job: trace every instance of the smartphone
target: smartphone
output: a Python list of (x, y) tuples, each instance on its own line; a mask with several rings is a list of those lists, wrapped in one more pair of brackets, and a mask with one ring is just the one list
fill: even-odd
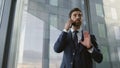
[(75, 22), (73, 22), (70, 28), (71, 28), (71, 27), (76, 25)]
[(70, 28), (72, 28), (72, 26), (75, 26), (75, 23), (74, 22), (72, 23)]

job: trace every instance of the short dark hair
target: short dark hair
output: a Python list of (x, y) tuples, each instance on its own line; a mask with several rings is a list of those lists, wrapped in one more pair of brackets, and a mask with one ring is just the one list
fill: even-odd
[(69, 13), (69, 18), (71, 18), (71, 14), (75, 11), (80, 11), (80, 12), (82, 11), (78, 8), (73, 8)]

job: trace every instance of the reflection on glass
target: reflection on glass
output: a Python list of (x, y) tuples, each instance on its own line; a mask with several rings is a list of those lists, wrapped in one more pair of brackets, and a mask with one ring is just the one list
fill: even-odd
[(0, 0), (0, 27), (1, 25), (1, 21), (3, 8), (4, 2), (4, 0)]
[(105, 18), (108, 18), (106, 19), (111, 18), (112, 18), (112, 14), (111, 16), (112, 13), (109, 11), (111, 11), (110, 7), (106, 6), (104, 6), (104, 10)]
[(105, 34), (105, 25), (103, 24), (98, 23), (98, 29), (99, 35), (101, 38), (105, 38), (106, 37)]
[(54, 44), (58, 37), (61, 32), (59, 29), (57, 29), (58, 18), (57, 15), (53, 14), (50, 14), (50, 18), (49, 16), (50, 20), (50, 66), (49, 64), (50, 68), (59, 68), (61, 63), (62, 57), (62, 53), (58, 54), (59, 53), (55, 53), (53, 48)]
[[(45, 22), (40, 19), (27, 12), (26, 10), (23, 10), (22, 23), (21, 28), (20, 41), (19, 48), (18, 61), (17, 68), (41, 68), (42, 66), (42, 53), (43, 37), (43, 23)], [(26, 6), (23, 7), (26, 9)]]
[(119, 60), (120, 63), (120, 47), (117, 48)]
[(52, 27), (57, 27), (57, 22), (58, 20), (57, 15), (53, 14), (50, 14), (50, 25), (54, 26)]
[(111, 2), (115, 2), (115, 0), (110, 0)]
[(116, 40), (120, 40), (120, 27), (116, 26), (114, 26), (114, 31)]
[(103, 58), (104, 56), (103, 61), (104, 62), (109, 62), (110, 61), (109, 58), (110, 60), (109, 55), (108, 48), (105, 46), (101, 46), (101, 50), (103, 54)]
[(103, 13), (103, 9), (101, 4), (96, 4), (96, 12), (98, 16), (103, 17), (104, 16)]
[[(18, 52), (18, 59), (17, 68), (42, 68), (42, 55), (44, 50), (42, 50), (43, 48), (43, 33), (47, 31), (42, 31), (45, 29), (47, 29), (42, 25), (45, 23), (50, 23), (50, 36), (48, 35), (49, 38), (44, 38), (45, 40), (49, 40), (50, 43), (48, 43), (49, 47), (49, 60), (47, 57), (47, 62), (51, 62), (49, 64), (49, 68), (59, 68), (62, 60), (62, 57), (63, 53), (55, 53), (53, 47), (56, 40), (60, 34), (62, 29), (62, 28), (67, 20), (67, 13), (65, 12), (69, 12), (70, 9), (68, 7), (72, 8), (73, 7), (71, 2), (72, 1), (68, 0), (70, 4), (67, 5), (67, 8), (65, 7), (66, 5), (65, 3), (68, 1), (63, 0), (59, 2), (60, 3), (59, 7), (54, 7), (58, 5), (58, 0), (47, 0), (43, 1), (46, 3), (41, 2), (37, 0), (28, 0), (28, 3), (24, 5), (24, 8), (22, 17), (22, 21), (20, 38), (19, 51), (15, 51)], [(109, 56), (109, 52), (108, 47), (104, 46), (107, 44), (102, 43), (103, 45), (102, 47), (101, 45), (101, 50), (104, 56), (103, 61), (103, 63), (96, 65), (96, 68), (113, 68), (109, 66), (111, 61), (110, 62), (111, 52)], [(112, 17), (111, 15), (113, 12), (113, 16), (117, 16), (117, 10), (113, 9), (109, 9), (112, 7), (107, 6), (104, 11), (105, 11), (106, 16), (106, 20), (109, 22), (106, 24), (110, 24), (113, 22), (111, 18)], [(98, 32), (100, 39), (99, 38), (97, 39), (101, 40), (104, 38), (106, 38), (105, 24), (99, 23), (98, 24)], [(99, 4), (95, 3), (94, 7), (96, 7), (96, 10), (97, 16), (104, 17), (103, 11), (102, 4)], [(120, 39), (120, 33), (119, 29), (115, 27), (114, 29), (115, 33), (117, 39)], [(82, 4), (85, 4), (81, 11), (85, 11), (83, 15), (87, 15), (85, 10), (84, 7), (86, 7), (86, 3), (82, 0), (82, 2), (79, 2), (79, 0), (77, 0), (73, 2), (77, 2), (77, 1)], [(51, 8), (53, 9), (51, 10), (55, 10), (55, 12), (48, 9)], [(48, 1), (49, 3), (48, 5), (45, 1)], [(56, 9), (59, 9), (59, 12), (56, 11)], [(87, 18), (86, 16), (85, 21), (86, 23)], [(115, 17), (112, 19), (116, 19), (118, 17)], [(92, 8), (87, 8), (89, 9), (92, 11), (94, 11), (90, 9)], [(49, 32), (49, 27), (47, 27), (48, 29)], [(107, 39), (111, 39), (111, 36), (110, 38)], [(89, 23), (88, 26), (90, 26)], [(93, 26), (94, 27), (96, 28), (97, 27)], [(115, 52), (112, 53), (115, 54)], [(99, 42), (103, 42), (101, 41), (100, 41)], [(52, 4), (53, 6), (51, 6)], [(86, 24), (85, 22), (84, 24)], [(110, 42), (109, 44), (111, 44)], [(45, 57), (44, 55), (43, 57)], [(48, 65), (47, 63), (46, 65)], [(46, 11), (47, 10), (49, 11)], [(46, 62), (46, 59), (45, 60)]]
[(55, 53), (53, 48), (54, 44), (58, 37), (61, 32), (61, 31), (56, 28), (52, 26), (50, 26), (50, 66), (49, 64), (50, 68), (59, 68), (62, 60), (62, 53)]
[(115, 8), (111, 8), (111, 12), (112, 16), (113, 19), (117, 19), (117, 13)]
[(50, 2), (49, 1), (50, 5), (57, 6), (58, 6), (58, 0), (49, 0)]
[(101, 64), (95, 64), (98, 66), (95, 68), (111, 68), (110, 65), (111, 67), (110, 62), (110, 60), (109, 51), (107, 47), (108, 46), (99, 46), (101, 47), (101, 51), (103, 55), (103, 60)]

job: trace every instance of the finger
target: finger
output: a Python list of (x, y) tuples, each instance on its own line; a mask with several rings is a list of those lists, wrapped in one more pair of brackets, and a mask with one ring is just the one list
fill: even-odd
[(86, 47), (85, 43), (82, 41), (80, 41), (81, 44)]
[(72, 18), (71, 20), (70, 18), (69, 21), (72, 25), (73, 21)]
[(84, 44), (83, 41), (80, 41), (81, 44)]
[(84, 37), (86, 38), (88, 36), (88, 32), (86, 30), (84, 33)]

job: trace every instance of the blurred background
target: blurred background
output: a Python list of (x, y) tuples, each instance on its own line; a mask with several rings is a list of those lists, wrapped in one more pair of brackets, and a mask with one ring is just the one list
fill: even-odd
[(54, 44), (59, 35), (63, 29), (66, 22), (69, 18), (68, 19), (68, 14), (71, 9), (77, 7), (81, 9), (83, 14), (83, 26), (82, 24), (83, 29), (89, 31), (90, 33), (95, 35), (99, 46), (103, 54), (103, 62), (99, 64), (95, 62), (94, 63), (94, 68), (120, 68), (120, 12), (120, 7), (117, 6), (120, 6), (120, 0), (0, 0), (0, 68), (60, 68), (60, 66), (62, 58), (63, 53), (55, 53), (53, 49)]

